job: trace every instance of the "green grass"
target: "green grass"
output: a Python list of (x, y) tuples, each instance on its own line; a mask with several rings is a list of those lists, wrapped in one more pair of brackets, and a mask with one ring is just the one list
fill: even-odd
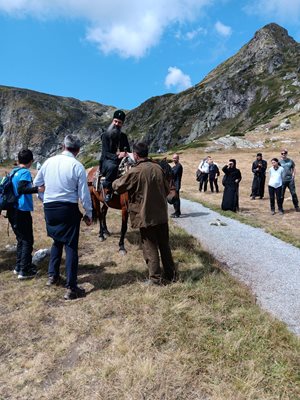
[[(118, 234), (115, 225), (120, 223), (120, 214), (109, 211), (109, 221), (113, 234), (105, 244), (99, 244), (94, 228), (84, 227), (81, 233), (79, 281), (89, 292), (85, 299), (67, 303), (62, 300), (63, 288), (45, 288), (47, 262), (41, 264), (39, 277), (29, 282), (18, 282), (8, 268), (13, 258), (12, 254), (0, 252), (1, 267), (0, 300), (0, 321), (1, 325), (0, 344), (0, 399), (91, 399), (112, 400), (116, 399), (183, 400), (229, 400), (233, 399), (250, 400), (298, 399), (300, 395), (299, 378), (299, 364), (300, 344), (298, 339), (288, 331), (284, 324), (277, 321), (259, 308), (249, 291), (224, 272), (213, 258), (201, 249), (199, 242), (172, 224), (170, 228), (170, 242), (174, 258), (180, 272), (180, 280), (175, 284), (164, 287), (144, 287), (141, 282), (145, 276), (145, 266), (139, 244), (139, 234), (135, 231), (128, 231), (126, 243), (128, 254), (123, 259), (116, 253)], [(41, 233), (36, 239), (39, 246), (44, 239)], [(2, 249), (6, 240), (2, 236)]]

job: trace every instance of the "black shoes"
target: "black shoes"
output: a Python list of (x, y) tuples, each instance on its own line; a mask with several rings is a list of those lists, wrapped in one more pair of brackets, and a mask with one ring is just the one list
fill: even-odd
[(59, 275), (60, 276), (49, 276), (48, 280), (46, 284), (46, 286), (65, 286), (66, 284), (66, 280), (64, 279)]
[(64, 299), (67, 300), (73, 300), (79, 298), (85, 297), (86, 295), (86, 293), (84, 289), (79, 287), (75, 287), (77, 288), (68, 289), (64, 296)]
[(179, 213), (175, 212), (171, 214), (171, 218), (179, 218), (181, 215), (181, 213)]
[(17, 270), (13, 270), (15, 271), (13, 272), (19, 275), (17, 276), (19, 280), (23, 280), (30, 279), (34, 278), (36, 276), (37, 272), (36, 267), (35, 269), (33, 265), (29, 270), (25, 271), (23, 271), (15, 272)]

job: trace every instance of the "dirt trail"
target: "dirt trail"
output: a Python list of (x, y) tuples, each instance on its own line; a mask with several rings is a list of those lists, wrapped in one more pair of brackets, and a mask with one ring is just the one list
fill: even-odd
[[(300, 336), (300, 249), (282, 241), (268, 234), (261, 229), (255, 228), (223, 216), (197, 203), (181, 198), (182, 217), (173, 221), (199, 240), (203, 248), (211, 254), (229, 270), (231, 274), (251, 288), (257, 299), (258, 304), (277, 318), (286, 323), (291, 331)], [(227, 225), (210, 225), (218, 219)]]

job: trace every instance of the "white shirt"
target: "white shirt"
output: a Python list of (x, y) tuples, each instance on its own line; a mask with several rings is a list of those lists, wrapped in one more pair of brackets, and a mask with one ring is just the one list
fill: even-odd
[(199, 170), (204, 173), (209, 173), (209, 165), (207, 161), (206, 160), (202, 160), (204, 161), (201, 161), (198, 167)]
[(50, 158), (45, 161), (34, 180), (34, 186), (40, 186), (45, 185), (44, 199), (43, 202), (48, 203), (58, 201), (65, 202), (78, 203), (79, 198), (87, 216), (91, 218), (92, 216), (92, 206), (90, 193), (88, 188), (85, 170), (83, 166), (70, 151), (63, 151), (62, 154), (57, 155)]
[(271, 167), (269, 170), (269, 181), (268, 185), (276, 189), (277, 188), (281, 186), (282, 186), (282, 179), (284, 172), (284, 168), (280, 166), (279, 165), (278, 169), (274, 169), (274, 167)]

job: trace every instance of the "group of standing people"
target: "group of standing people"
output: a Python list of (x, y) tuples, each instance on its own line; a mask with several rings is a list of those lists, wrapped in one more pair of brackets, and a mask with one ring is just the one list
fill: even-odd
[[(300, 211), (298, 198), (296, 193), (295, 180), (295, 175), (296, 171), (294, 161), (288, 157), (288, 150), (284, 148), (281, 152), (281, 158), (272, 158), (271, 162), (272, 166), (267, 170), (267, 162), (263, 158), (262, 153), (257, 153), (256, 159), (252, 164), (252, 169), (253, 177), (250, 197), (254, 201), (256, 198), (263, 199), (265, 194), (266, 173), (269, 173), (268, 189), (270, 201), (271, 214), (275, 215), (275, 198), (276, 200), (279, 214), (284, 214), (283, 205), (286, 189), (288, 188), (291, 194), (294, 207), (297, 212)], [(221, 206), (222, 210), (230, 210), (235, 212), (239, 210), (239, 184), (242, 178), (241, 172), (237, 167), (235, 159), (230, 159), (226, 165), (222, 169), (224, 175), (222, 179), (222, 184), (224, 188), (223, 196)], [(199, 191), (206, 191), (208, 179), (211, 181), (218, 178), (218, 173), (214, 174), (209, 178), (210, 169), (214, 164), (209, 156), (200, 162), (197, 170), (199, 183)], [(212, 183), (211, 190), (213, 192)]]
[[(67, 135), (64, 139), (62, 153), (47, 159), (39, 169), (33, 182), (29, 169), (33, 162), (33, 154), (29, 149), (21, 150), (18, 155), (18, 166), (11, 171), (13, 188), (18, 201), (8, 213), (8, 218), (17, 239), (17, 251), (14, 272), (20, 280), (32, 278), (38, 273), (32, 262), (32, 253), (34, 240), (32, 216), (33, 206), (32, 193), (38, 193), (43, 202), (45, 222), (48, 236), (53, 239), (50, 255), (47, 286), (65, 286), (67, 290), (64, 297), (67, 301), (85, 296), (85, 290), (78, 286), (77, 278), (78, 272), (78, 247), (81, 219), (89, 226), (92, 222), (92, 205), (90, 192), (88, 187), (85, 168), (76, 158), (80, 151), (81, 143), (75, 135)], [(149, 270), (149, 278), (145, 283), (158, 285), (176, 281), (176, 270), (169, 243), (169, 234), (167, 204), (167, 195), (169, 191), (169, 183), (161, 167), (148, 158), (148, 145), (143, 142), (133, 144), (133, 157), (136, 163), (125, 175), (117, 179), (117, 173), (120, 162), (130, 149), (127, 137), (121, 130), (126, 114), (120, 109), (113, 114), (113, 120), (107, 131), (102, 136), (102, 153), (100, 161), (101, 172), (105, 175), (104, 187), (106, 192), (105, 201), (109, 202), (115, 191), (120, 194), (128, 191), (129, 210), (132, 226), (140, 230), (144, 258)], [(174, 204), (176, 216), (181, 216), (179, 194), (182, 172), (178, 154), (174, 156), (174, 178), (177, 196)], [(63, 248), (66, 254), (66, 280), (61, 277), (60, 270)], [(81, 213), (78, 203), (80, 201), (85, 213)]]

